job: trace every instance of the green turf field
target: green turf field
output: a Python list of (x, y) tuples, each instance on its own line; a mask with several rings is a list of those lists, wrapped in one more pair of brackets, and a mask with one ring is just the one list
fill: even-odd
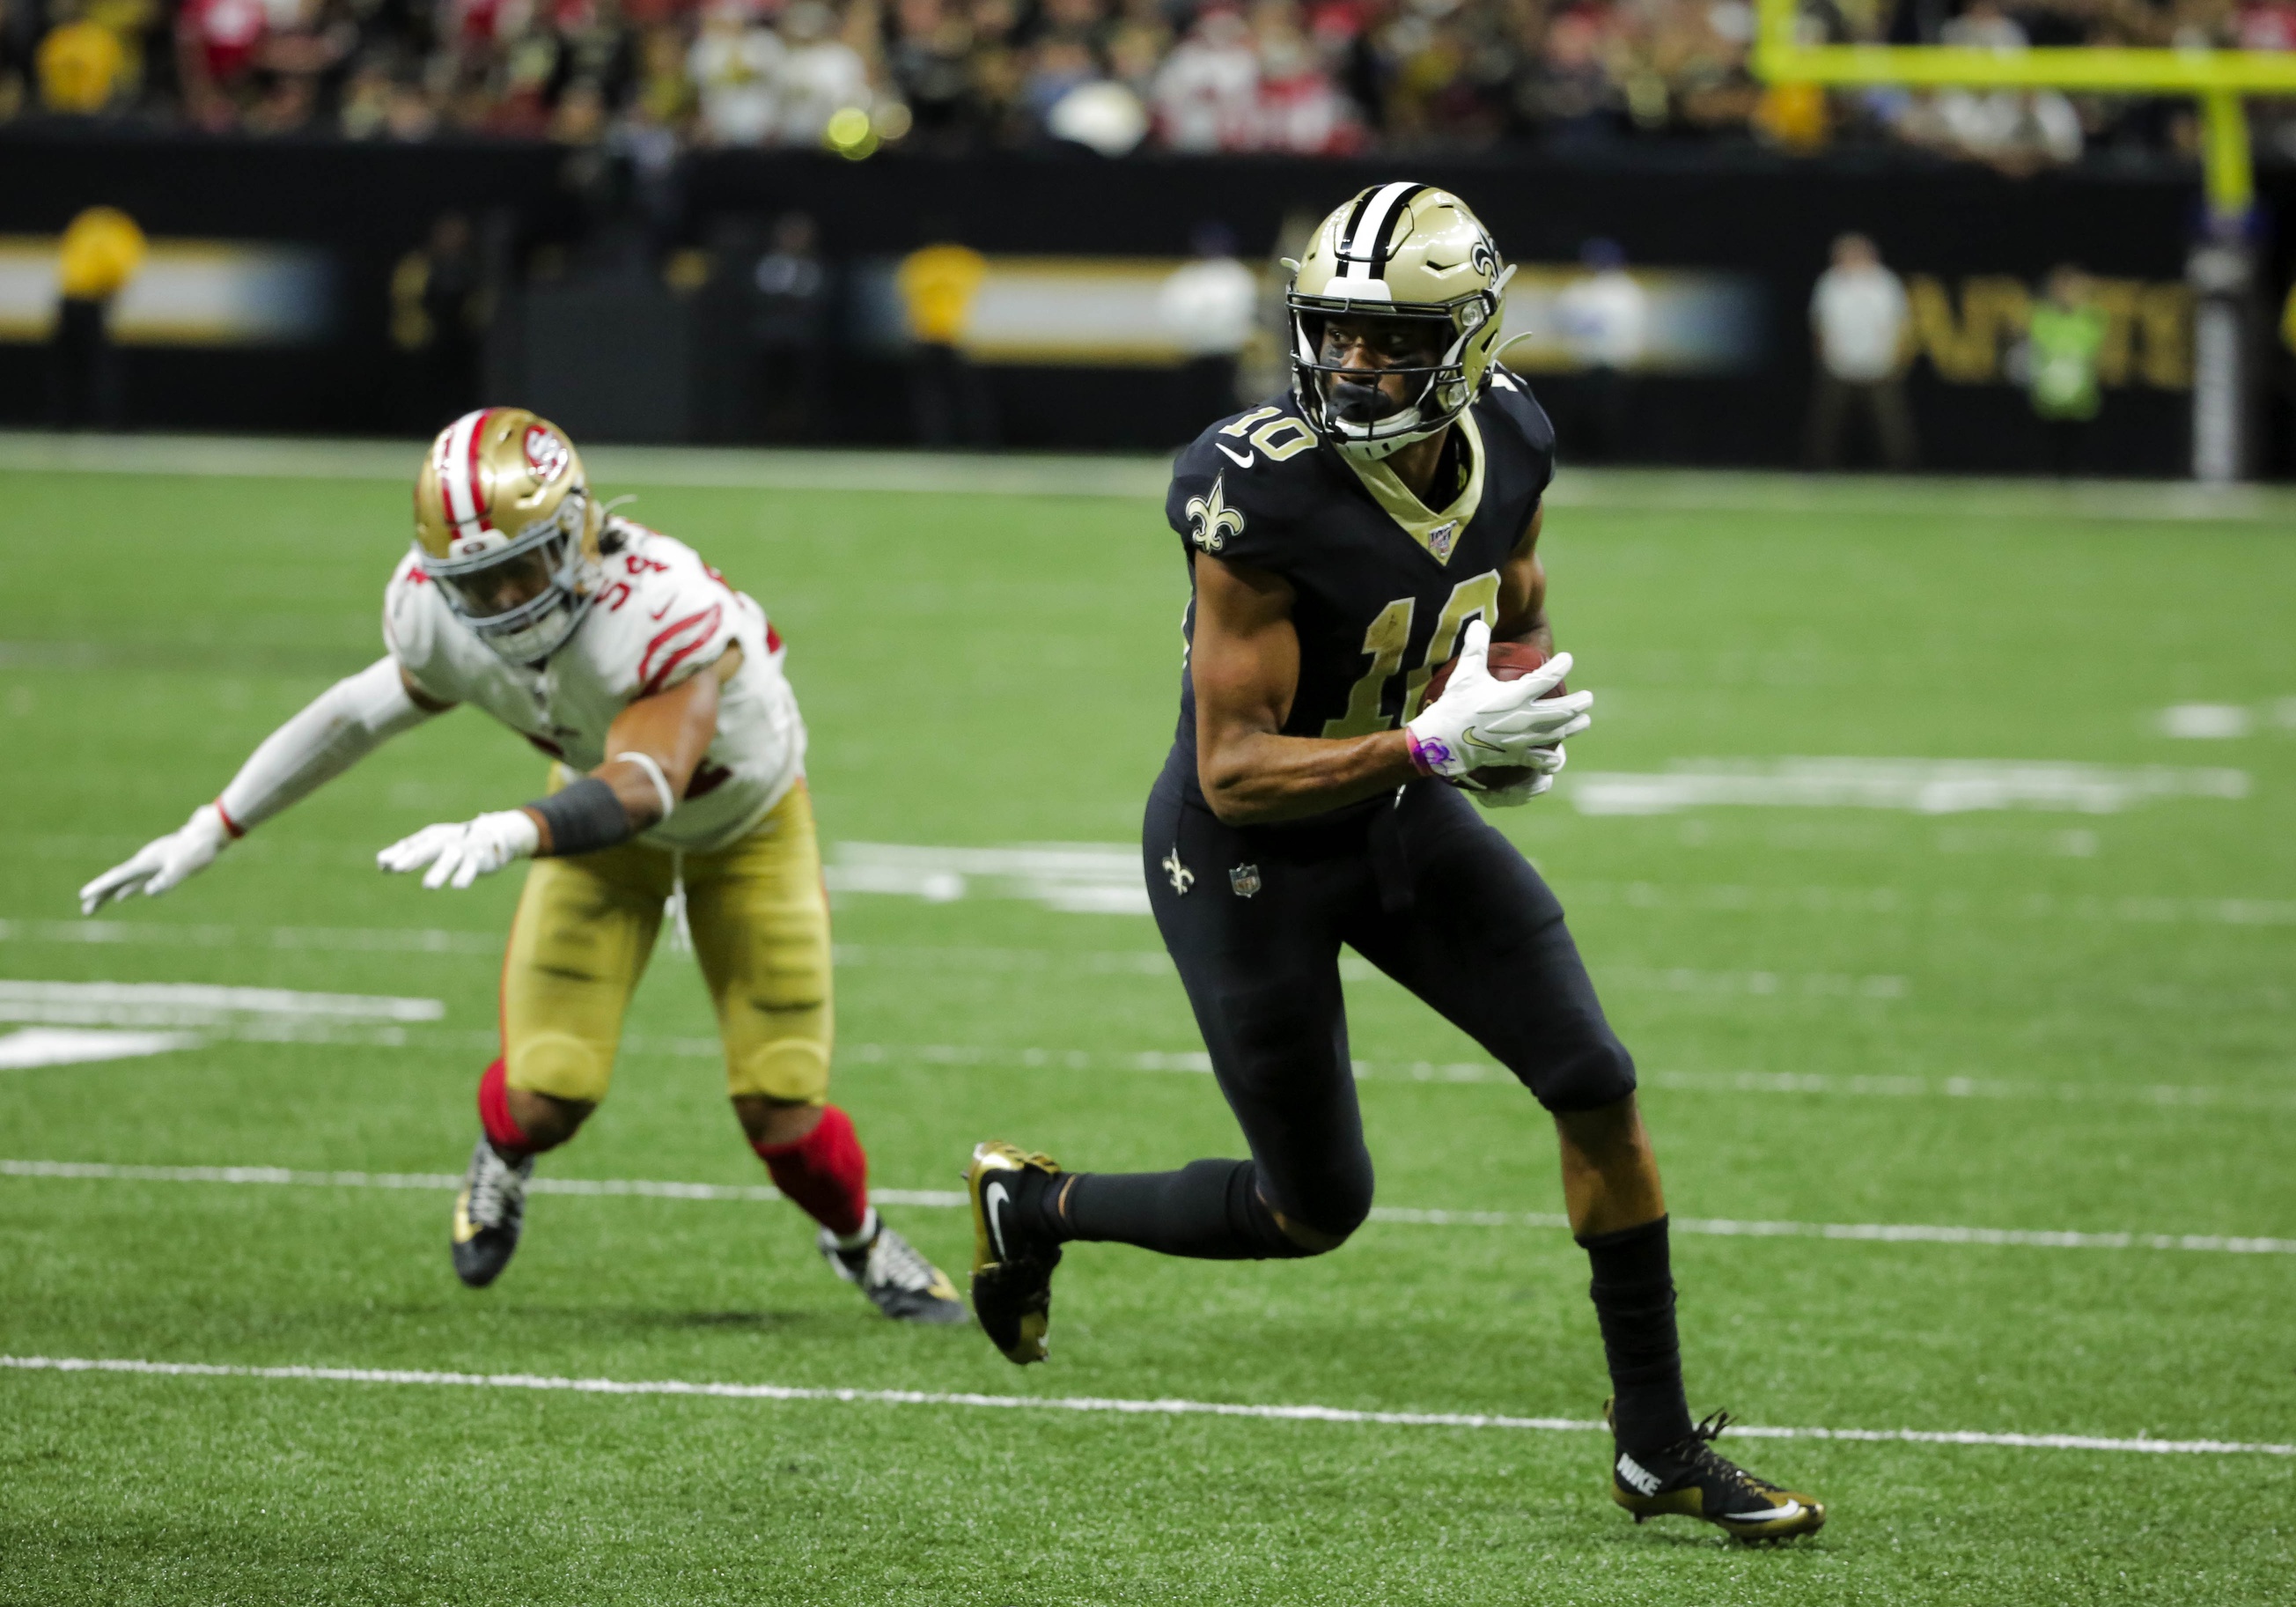
[[(2036, 1445), (1800, 1437), (1734, 1441), (1742, 1460), (1830, 1503), (1825, 1532), (1796, 1547), (1751, 1551), (1681, 1521), (1636, 1529), (1603, 1496), (1604, 1442), (1587, 1431), (294, 1378), (0, 1369), (0, 1603), (2062, 1603), (2288, 1601), (2296, 1424), (2296, 509), (2151, 491), (1580, 475), (1558, 487), (1547, 534), (1554, 615), (1600, 701), (1558, 791), (1506, 822), (1558, 888), (1644, 1082), (1677, 1220), (1692, 1401), (1768, 1427), (2038, 1436)], [(1081, 1246), (1061, 1273), (1052, 1365), (1016, 1371), (972, 1332), (897, 1330), (825, 1273), (790, 1206), (731, 1195), (766, 1181), (725, 1110), (692, 961), (665, 950), (638, 998), (613, 1100), (545, 1178), (719, 1185), (718, 1197), (542, 1193), (514, 1267), (484, 1294), (451, 1277), (444, 1190), (375, 1183), (461, 1170), (515, 877), (439, 895), (374, 873), (373, 850), (422, 824), (518, 802), (539, 784), (531, 752), (468, 711), (410, 734), (176, 893), (78, 924), (72, 890), (206, 799), (276, 720), (378, 652), (379, 588), (405, 540), (406, 492), (372, 451), (275, 453), (273, 477), (59, 471), (21, 440), (1, 455), (0, 723), (11, 799), (0, 847), (0, 1032), (189, 1030), (166, 1053), (0, 1070), (0, 1353), (8, 1357), (1252, 1406), (1587, 1421), (1606, 1392), (1581, 1256), (1561, 1229), (1548, 1124), (1471, 1045), (1383, 981), (1349, 984), (1382, 1217), (1334, 1257), (1275, 1266), (1187, 1264)], [(1185, 576), (1152, 496), (1075, 496), (1084, 473), (942, 470), (600, 455), (597, 478), (763, 601), (787, 636), (831, 851), (1129, 843), (1171, 725)], [(1164, 1166), (1236, 1145), (1148, 919), (1056, 909), (1013, 877), (970, 877), (960, 898), (840, 894), (840, 1099), (861, 1126), (890, 1218), (960, 1275), (970, 1229), (945, 1196), (972, 1141), (1010, 1136), (1088, 1169)], [(201, 984), (433, 1001), (396, 1021), (241, 1011), (202, 1028), (48, 983)], [(133, 1168), (360, 1172), (366, 1184), (231, 1182)], [(1783, 767), (1791, 759), (2060, 761), (2062, 768)], [(2138, 1439), (2267, 1447), (2144, 1452)]]

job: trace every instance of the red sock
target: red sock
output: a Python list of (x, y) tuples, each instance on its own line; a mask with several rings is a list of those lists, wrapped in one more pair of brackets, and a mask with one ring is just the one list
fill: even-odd
[(485, 1069), (478, 1086), (478, 1106), (483, 1131), (498, 1150), (526, 1151), (532, 1149), (531, 1142), (513, 1118), (509, 1106), (505, 1062), (498, 1057)]
[(775, 1145), (752, 1144), (777, 1188), (820, 1224), (841, 1236), (857, 1233), (867, 1218), (866, 1160), (849, 1116), (832, 1104), (824, 1108), (820, 1119), (809, 1134), (794, 1143)]

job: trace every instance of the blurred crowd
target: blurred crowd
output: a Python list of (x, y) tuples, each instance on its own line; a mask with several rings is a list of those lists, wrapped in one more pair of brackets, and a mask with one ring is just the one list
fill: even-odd
[[(823, 146), (861, 157), (885, 144), (948, 152), (1069, 141), (1115, 156), (1137, 149), (1338, 154), (1661, 139), (1750, 140), (1795, 152), (1840, 143), (1901, 143), (2025, 172), (2105, 151), (2191, 151), (2198, 137), (2188, 103), (2054, 93), (1766, 90), (1746, 69), (1756, 22), (1751, 0), (0, 0), (0, 114), (127, 118), (210, 130), (408, 141), (450, 134), (592, 143), (617, 138), (658, 152), (694, 146)], [(1800, 27), (1813, 40), (1962, 44), (2003, 51), (2081, 43), (2296, 48), (2295, 0), (1802, 0)], [(2272, 141), (2284, 131), (2259, 111)]]

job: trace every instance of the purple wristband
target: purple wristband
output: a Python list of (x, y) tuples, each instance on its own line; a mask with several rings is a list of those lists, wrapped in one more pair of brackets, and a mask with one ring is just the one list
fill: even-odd
[(1419, 775), (1428, 776), (1438, 775), (1437, 766), (1449, 762), (1453, 757), (1447, 744), (1436, 739), (1423, 740), (1406, 726), (1404, 729), (1410, 762)]

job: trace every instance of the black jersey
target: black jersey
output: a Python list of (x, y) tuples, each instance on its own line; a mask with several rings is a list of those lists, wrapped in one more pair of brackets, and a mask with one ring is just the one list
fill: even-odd
[[(1495, 368), (1489, 387), (1453, 428), (1462, 439), (1452, 500), (1430, 512), (1381, 464), (1360, 470), (1317, 439), (1292, 404), (1258, 407), (1211, 426), (1179, 456), (1167, 498), (1167, 518), (1193, 558), (1200, 551), (1283, 577), (1295, 591), (1292, 620), (1300, 643), (1299, 680), (1283, 734), (1341, 739), (1392, 728), (1415, 715), (1431, 674), (1456, 652), (1468, 620), (1496, 621), (1501, 567), (1519, 544), (1554, 472), (1554, 431), (1546, 414), (1518, 378)], [(1189, 802), (1205, 804), (1196, 779), (1194, 698), (1184, 663), (1179, 724), (1169, 767), (1179, 773)], [(1192, 641), (1195, 608), (1192, 598), (1183, 629)]]

